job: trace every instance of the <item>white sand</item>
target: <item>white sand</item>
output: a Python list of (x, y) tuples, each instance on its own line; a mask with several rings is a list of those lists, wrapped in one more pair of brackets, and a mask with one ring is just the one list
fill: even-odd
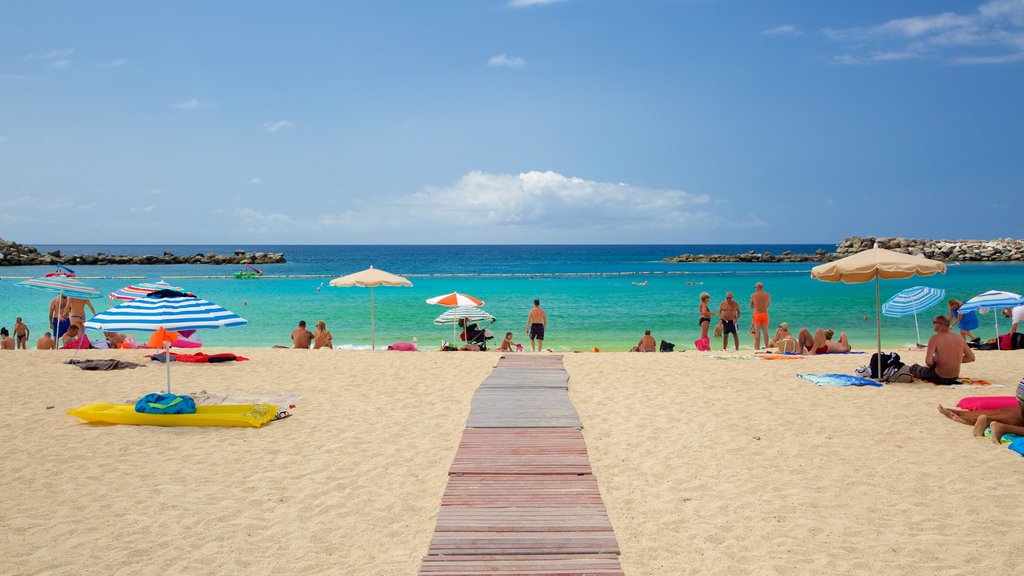
[[(414, 575), (432, 535), (440, 499), (474, 390), (493, 366), (498, 354), (233, 350), (253, 360), (236, 364), (172, 365), (175, 392), (301, 393), (295, 416), (260, 429), (89, 426), (64, 413), (70, 408), (98, 401), (124, 402), (163, 388), (163, 365), (112, 372), (86, 372), (60, 363), (70, 352), (0, 352), (0, 405), (6, 414), (0, 430), (0, 574), (303, 574)], [(1024, 571), (1020, 550), (1024, 459), (937, 414), (934, 407), (970, 395), (1011, 395), (1024, 372), (1024, 353), (987, 352), (963, 372), (1006, 387), (957, 390), (924, 384), (887, 386), (879, 389), (817, 387), (792, 375), (798, 372), (852, 372), (868, 355), (832, 356), (793, 361), (714, 360), (694, 351), (671, 354), (567, 354), (571, 395), (583, 421), (590, 457), (622, 551), (622, 564), (629, 576), (693, 574), (1016, 574)], [(139, 351), (87, 351), (80, 356), (141, 361)], [(922, 352), (905, 352), (904, 361), (921, 360)]]

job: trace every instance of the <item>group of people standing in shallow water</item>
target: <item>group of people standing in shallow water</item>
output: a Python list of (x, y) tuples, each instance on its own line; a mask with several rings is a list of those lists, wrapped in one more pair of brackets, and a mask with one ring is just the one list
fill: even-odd
[[(752, 320), (749, 332), (753, 337), (755, 350), (760, 350), (762, 339), (766, 347), (776, 347), (780, 353), (818, 354), (850, 352), (851, 348), (846, 333), (841, 333), (838, 339), (834, 339), (835, 331), (831, 329), (824, 330), (819, 328), (812, 334), (808, 328), (801, 328), (795, 337), (790, 331), (787, 322), (780, 323), (773, 337), (769, 337), (769, 309), (771, 302), (771, 294), (765, 291), (761, 282), (756, 282), (755, 291), (751, 294), (749, 307), (752, 311)], [(732, 335), (735, 349), (739, 350), (738, 326), (742, 313), (740, 304), (735, 300), (732, 292), (727, 292), (723, 301), (719, 305), (717, 312), (712, 311), (709, 305), (710, 295), (706, 292), (700, 294), (699, 314), (700, 340), (710, 346), (709, 332), (713, 316), (718, 316), (718, 321), (715, 325), (714, 334), (723, 338), (722, 350), (728, 350), (729, 336)]]

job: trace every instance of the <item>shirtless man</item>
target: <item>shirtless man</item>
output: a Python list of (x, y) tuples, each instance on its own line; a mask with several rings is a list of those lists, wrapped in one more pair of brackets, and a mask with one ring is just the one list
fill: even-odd
[(49, 350), (54, 349), (55, 343), (52, 337), (50, 332), (46, 332), (43, 337), (38, 339), (36, 345), (36, 349), (41, 350)]
[(80, 298), (68, 297), (65, 311), (70, 320), (71, 324), (77, 326), (82, 327), (86, 320), (85, 307), (87, 306), (94, 316), (96, 312), (90, 301), (86, 299)]
[(531, 350), (535, 352), (543, 350), (543, 343), (547, 321), (545, 312), (541, 309), (539, 299), (534, 299), (534, 307), (530, 310), (527, 321), (527, 333), (531, 342)]
[(66, 315), (65, 310), (67, 307), (67, 298), (61, 295), (52, 299), (50, 303), (48, 315), (50, 326), (55, 338), (60, 338), (67, 330), (70, 323)]
[(645, 330), (645, 334), (634, 348), (632, 351), (639, 352), (655, 352), (657, 347), (655, 340), (652, 336), (650, 330)]
[(294, 348), (299, 349), (309, 349), (314, 337), (313, 333), (306, 328), (306, 323), (304, 320), (300, 320), (296, 329), (292, 331), (291, 336)]
[(969, 348), (962, 337), (950, 331), (950, 321), (946, 316), (940, 315), (933, 318), (933, 328), (936, 334), (930, 338), (926, 353), (926, 366), (915, 364), (910, 367), (911, 374), (916, 378), (928, 381), (937, 384), (959, 384), (960, 368), (962, 363), (974, 362), (975, 358), (973, 351)]
[(739, 303), (733, 300), (733, 292), (727, 292), (725, 300), (720, 303), (719, 314), (723, 338), (723, 351), (727, 350), (729, 334), (733, 335), (736, 350), (738, 351), (738, 335), (737, 328), (738, 322), (741, 312)]
[(770, 293), (763, 291), (763, 285), (760, 281), (755, 284), (755, 292), (751, 295), (750, 302), (750, 307), (754, 310), (753, 315), (753, 323), (752, 328), (754, 335), (755, 350), (760, 350), (761, 335), (764, 334), (764, 340), (767, 346), (769, 341), (768, 330), (769, 319), (768, 310), (771, 298)]
[(27, 349), (27, 344), (30, 334), (30, 329), (23, 322), (21, 317), (17, 317), (13, 330), (17, 349)]

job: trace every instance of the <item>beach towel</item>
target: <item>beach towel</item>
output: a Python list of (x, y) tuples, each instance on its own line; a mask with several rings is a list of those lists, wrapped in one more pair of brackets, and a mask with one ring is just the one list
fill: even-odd
[(61, 346), (61, 349), (91, 349), (92, 347), (90, 340), (84, 334), (78, 338), (69, 342), (65, 345)]
[(786, 353), (781, 354), (761, 354), (757, 356), (759, 358), (763, 360), (803, 360), (804, 358), (802, 355)]
[(1004, 435), (1004, 439), (1007, 436), (1014, 436), (1007, 448), (1024, 456), (1024, 437), (1017, 436), (1007, 434), (1009, 435)]
[[(214, 363), (234, 361), (247, 361), (248, 358), (236, 355), (232, 353), (221, 353), (209, 355), (200, 352), (192, 354), (183, 354), (170, 352), (171, 361), (191, 363)], [(163, 362), (163, 353), (146, 356), (153, 360)]]
[(164, 414), (196, 414), (196, 406), (194, 400), (188, 396), (180, 396), (173, 394), (169, 394), (152, 393), (144, 396), (137, 401), (135, 405), (135, 411), (141, 413)]
[(710, 351), (710, 341), (709, 337), (703, 337), (705, 338), (700, 338), (694, 341), (694, 345), (697, 350), (706, 352)]
[(145, 365), (136, 363), (114, 359), (99, 359), (81, 360), (69, 359), (67, 363), (78, 367), (83, 370), (100, 371), (104, 371), (122, 369), (133, 369), (138, 367), (142, 367)]
[(796, 376), (810, 381), (819, 386), (867, 386), (882, 387), (882, 383), (869, 379), (846, 374), (831, 373), (833, 374), (797, 374)]

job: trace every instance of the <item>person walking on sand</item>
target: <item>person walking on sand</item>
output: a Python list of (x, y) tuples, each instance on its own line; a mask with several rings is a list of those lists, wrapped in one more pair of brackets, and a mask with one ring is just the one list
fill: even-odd
[(699, 325), (701, 332), (700, 339), (708, 339), (708, 333), (710, 325), (711, 316), (716, 314), (710, 310), (708, 304), (710, 297), (709, 293), (703, 291), (700, 295), (699, 316)]
[(542, 351), (547, 321), (545, 312), (540, 306), (540, 299), (534, 299), (534, 307), (529, 311), (527, 322), (527, 333), (531, 342), (531, 351)]
[(769, 319), (768, 310), (771, 298), (770, 293), (763, 290), (763, 285), (760, 281), (755, 284), (755, 292), (751, 295), (750, 302), (750, 306), (753, 310), (753, 319), (752, 330), (754, 333), (754, 346), (755, 350), (760, 350), (761, 336), (763, 334), (765, 343), (767, 347), (769, 341), (768, 330)]
[(727, 292), (725, 300), (720, 303), (719, 311), (720, 323), (722, 327), (723, 343), (723, 351), (727, 350), (729, 334), (733, 335), (736, 350), (738, 351), (738, 337), (737, 326), (741, 312), (739, 303), (733, 300), (733, 292)]
[(333, 349), (333, 345), (332, 334), (327, 330), (325, 322), (326, 321), (320, 320), (316, 322), (316, 330), (314, 334), (314, 349), (318, 349), (322, 348)]
[(312, 333), (306, 328), (306, 323), (304, 320), (300, 320), (296, 329), (292, 331), (291, 336), (294, 348), (299, 349), (309, 349), (314, 337)]
[(13, 331), (16, 345), (16, 349), (27, 349), (27, 343), (30, 336), (30, 330), (26, 324), (24, 324), (21, 317), (17, 317), (16, 320)]

